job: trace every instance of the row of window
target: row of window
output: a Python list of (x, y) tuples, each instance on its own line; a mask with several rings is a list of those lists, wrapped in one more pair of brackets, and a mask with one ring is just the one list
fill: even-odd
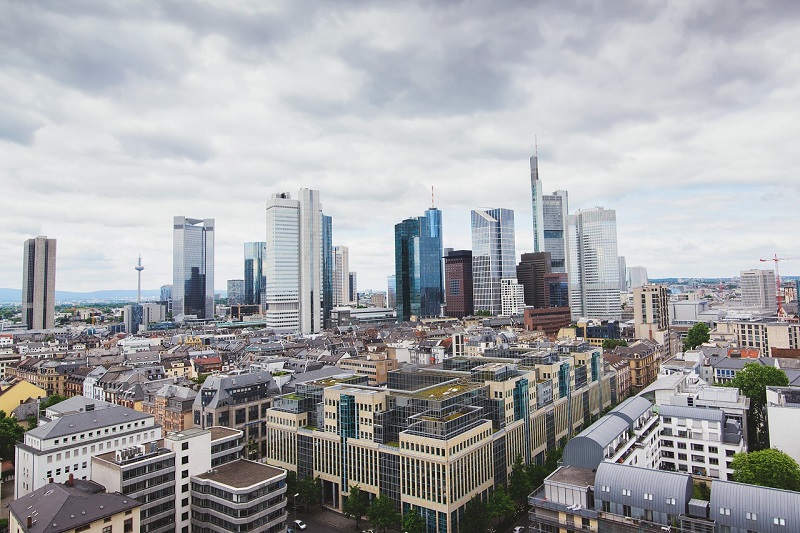
[[(773, 524), (780, 526), (785, 526), (786, 522), (785, 518), (781, 517), (773, 517)], [(721, 507), (719, 509), (719, 514), (725, 516), (731, 516), (731, 508)], [(745, 512), (745, 517), (747, 520), (756, 521), (758, 518), (757, 513)]]
[[(110, 428), (105, 428), (103, 432), (99, 430), (96, 433), (97, 436), (109, 434), (109, 430), (112, 433), (116, 433), (119, 428), (119, 431), (124, 431), (127, 429), (136, 428), (140, 426), (145, 427), (145, 421), (140, 422), (128, 423), (127, 425), (123, 424), (119, 426), (114, 426)], [(87, 433), (82, 433), (79, 435), (72, 435), (70, 440), (69, 436), (62, 439), (54, 439), (54, 444), (57, 445), (61, 443), (66, 444), (69, 442), (76, 442), (79, 438), (84, 441), (87, 437)], [(93, 431), (88, 432), (88, 438), (92, 438), (95, 434)]]

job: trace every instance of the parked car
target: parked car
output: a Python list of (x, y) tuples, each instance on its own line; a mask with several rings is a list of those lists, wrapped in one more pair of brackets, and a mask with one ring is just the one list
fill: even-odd
[(298, 519), (299, 520), (295, 520), (293, 523), (297, 529), (301, 530), (305, 530), (307, 527), (307, 525), (302, 521)]
[(522, 533), (524, 532), (526, 528), (523, 526), (517, 526), (513, 528), (513, 533)]

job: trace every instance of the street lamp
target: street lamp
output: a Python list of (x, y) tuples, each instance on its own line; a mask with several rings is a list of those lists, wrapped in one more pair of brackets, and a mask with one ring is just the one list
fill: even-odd
[(297, 499), (300, 495), (299, 493), (295, 493), (293, 497), (294, 516), (295, 522), (297, 519)]

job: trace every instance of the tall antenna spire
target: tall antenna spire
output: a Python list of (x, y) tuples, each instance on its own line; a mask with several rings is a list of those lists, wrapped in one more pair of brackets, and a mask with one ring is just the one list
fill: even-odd
[(536, 133), (535, 135), (535, 157), (539, 158), (538, 157), (538, 141)]
[(434, 197), (434, 186), (432, 186), (431, 189), (431, 208), (433, 209), (435, 208)]
[(138, 275), (137, 298), (137, 303), (141, 303), (141, 272), (146, 268), (142, 266), (141, 257), (140, 253), (138, 259), (138, 263), (135, 267), (135, 271), (136, 269)]

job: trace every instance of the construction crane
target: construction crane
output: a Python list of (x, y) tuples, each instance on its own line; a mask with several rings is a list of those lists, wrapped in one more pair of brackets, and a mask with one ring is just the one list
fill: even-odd
[(760, 259), (760, 262), (774, 262), (774, 266), (776, 285), (776, 292), (777, 314), (779, 320), (785, 320), (787, 316), (782, 304), (781, 282), (778, 265), (780, 261), (791, 260), (798, 260), (800, 257), (783, 257), (779, 258), (775, 253), (774, 257), (769, 259)]

